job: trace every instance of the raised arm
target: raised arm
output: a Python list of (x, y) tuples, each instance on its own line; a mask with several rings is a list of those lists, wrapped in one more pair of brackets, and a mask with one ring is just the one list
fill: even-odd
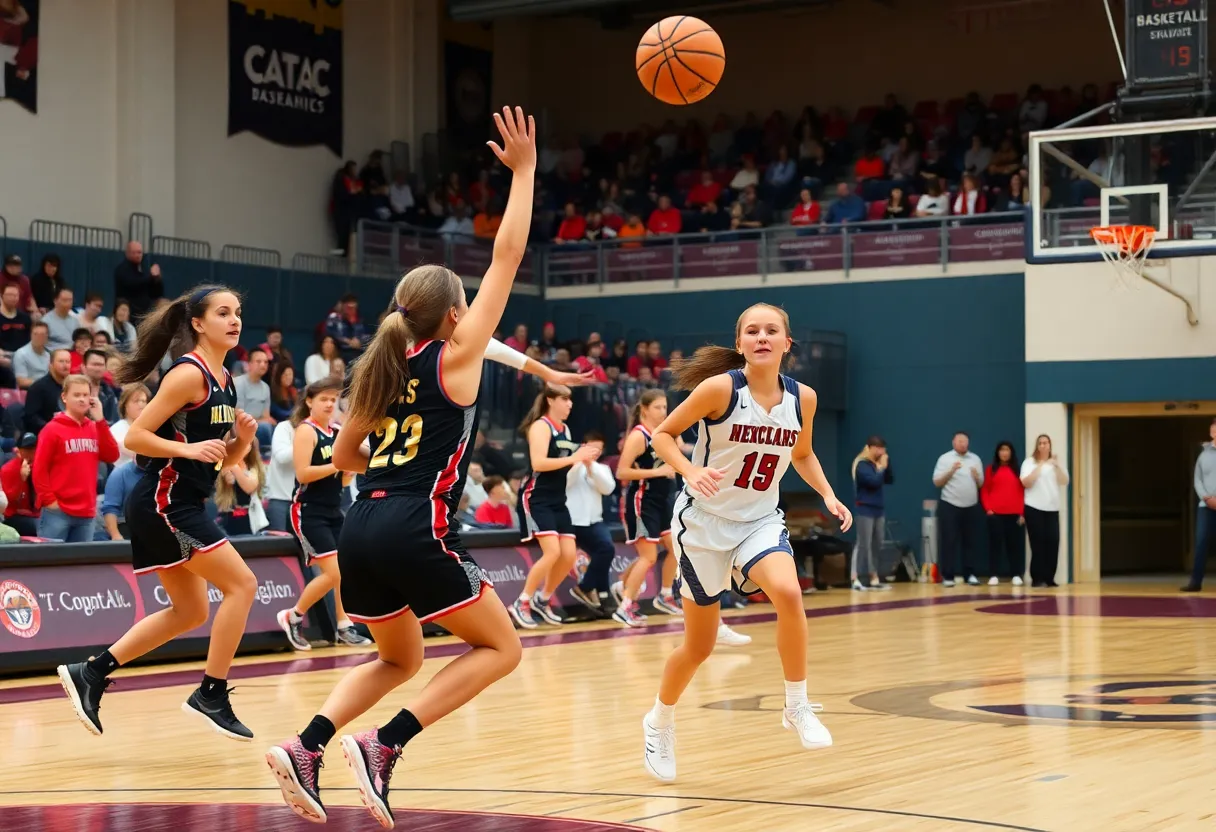
[(531, 220), (536, 162), (535, 127), (532, 117), (525, 118), (522, 109), (517, 107), (514, 112), (505, 107), (502, 115), (494, 114), (494, 119), (503, 140), (502, 147), (493, 142), (488, 143), (492, 151), (514, 173), (503, 220), (495, 238), (492, 261), (467, 312), (458, 322), (443, 351), (441, 365), (447, 391), (457, 402), (470, 403), (475, 401), (480, 384), (481, 372), (486, 347), (503, 314), (517, 271), (525, 253)]
[(580, 373), (560, 372), (529, 357), (492, 337), (487, 344), (484, 355), (487, 359), (537, 377), (549, 384), (558, 384), (572, 387), (585, 385), (594, 383), (594, 373), (590, 372)]
[(848, 509), (839, 502), (813, 449), (812, 442), (812, 431), (814, 414), (817, 408), (817, 396), (813, 389), (799, 383), (799, 392), (802, 414), (802, 429), (791, 453), (791, 464), (804, 481), (820, 494), (828, 511), (840, 520), (842, 533), (852, 526), (852, 516)]

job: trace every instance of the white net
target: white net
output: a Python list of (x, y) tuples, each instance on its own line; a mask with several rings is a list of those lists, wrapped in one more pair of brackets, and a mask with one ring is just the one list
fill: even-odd
[(1116, 271), (1122, 284), (1130, 285), (1143, 276), (1148, 254), (1156, 237), (1156, 230), (1150, 226), (1120, 225), (1092, 228), (1090, 235), (1104, 258)]

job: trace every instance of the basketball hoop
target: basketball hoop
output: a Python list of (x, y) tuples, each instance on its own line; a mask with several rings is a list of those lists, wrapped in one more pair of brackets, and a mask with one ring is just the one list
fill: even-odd
[(1143, 277), (1146, 260), (1156, 236), (1156, 229), (1150, 226), (1134, 225), (1113, 225), (1115, 226), (1095, 227), (1090, 230), (1090, 235), (1105, 260), (1115, 268), (1122, 278)]

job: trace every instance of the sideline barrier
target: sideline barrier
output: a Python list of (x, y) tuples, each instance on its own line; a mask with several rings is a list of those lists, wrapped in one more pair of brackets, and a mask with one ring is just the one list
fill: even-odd
[[(0, 547), (0, 675), (40, 673), (66, 660), (79, 660), (107, 648), (135, 622), (170, 605), (155, 572), (136, 576), (131, 569), (128, 542), (98, 542), (83, 544), (19, 544)], [(240, 647), (242, 653), (287, 650), (286, 640), (274, 617), (278, 611), (294, 605), (305, 583), (295, 539), (285, 534), (235, 537), (232, 541), (257, 578), (258, 590)], [(516, 531), (470, 531), (461, 535), (472, 556), (487, 573), (504, 604), (512, 603), (521, 591), (529, 568), (539, 551), (536, 546), (521, 546)], [(150, 653), (147, 660), (205, 658), (213, 613), (224, 596), (214, 586), (208, 586), (212, 615), (203, 626)], [(617, 551), (611, 571), (613, 581), (634, 557), (632, 548), (624, 545), (620, 528), (613, 530)], [(569, 593), (575, 582), (568, 577), (557, 592), (558, 603), (572, 611), (583, 609)], [(643, 598), (653, 597), (658, 581), (651, 574)]]

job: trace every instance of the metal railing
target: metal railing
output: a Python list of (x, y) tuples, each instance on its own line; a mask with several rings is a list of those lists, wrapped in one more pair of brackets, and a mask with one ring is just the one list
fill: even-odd
[(278, 251), (230, 244), (221, 248), (219, 260), (224, 263), (271, 268), (277, 269), (281, 267), (281, 255)]
[[(379, 222), (363, 219), (357, 224), (355, 268), (360, 273), (398, 276), (404, 271), (424, 263), (444, 263), (459, 275), (469, 278), (480, 278), (484, 273), (492, 260), (493, 241), (470, 236), (445, 234), (400, 223)], [(538, 247), (529, 246), (516, 276), (515, 284), (533, 284), (538, 281)]]
[(291, 266), (292, 270), (322, 274), (343, 275), (351, 273), (351, 263), (345, 257), (336, 255), (323, 255), (299, 253), (292, 256)]
[(151, 240), (150, 254), (211, 261), (211, 246), (207, 242), (168, 236), (154, 236)]
[(133, 212), (128, 218), (128, 241), (139, 241), (146, 249), (154, 238), (153, 219), (149, 214), (139, 212)]
[(122, 233), (116, 229), (96, 227), (45, 220), (33, 220), (30, 225), (29, 238), (32, 243), (49, 244), (119, 251), (123, 249), (124, 243)]

